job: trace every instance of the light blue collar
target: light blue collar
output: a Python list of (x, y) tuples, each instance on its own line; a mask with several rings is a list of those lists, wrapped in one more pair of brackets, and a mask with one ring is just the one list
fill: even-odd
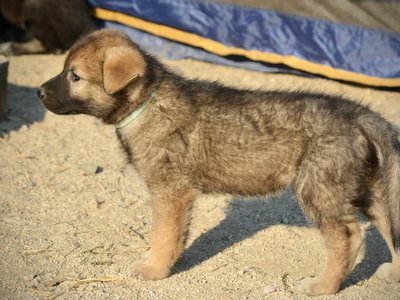
[(117, 129), (120, 129), (126, 126), (127, 125), (140, 115), (140, 114), (148, 105), (156, 93), (158, 87), (149, 95), (147, 100), (137, 108), (131, 112), (128, 116), (118, 123), (116, 126)]

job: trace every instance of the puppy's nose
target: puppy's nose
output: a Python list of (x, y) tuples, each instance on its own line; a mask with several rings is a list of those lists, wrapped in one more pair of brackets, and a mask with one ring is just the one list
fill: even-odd
[(37, 91), (37, 94), (40, 100), (43, 100), (46, 96), (46, 94), (43, 88), (39, 88)]

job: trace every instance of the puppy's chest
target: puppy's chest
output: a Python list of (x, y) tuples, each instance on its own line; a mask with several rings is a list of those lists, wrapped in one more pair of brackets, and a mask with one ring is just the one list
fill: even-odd
[(117, 131), (117, 134), (123, 149), (127, 156), (129, 162), (141, 173), (150, 173), (154, 170), (162, 171), (162, 169), (181, 168), (186, 164), (189, 150), (189, 141), (186, 134), (179, 129), (168, 130), (165, 128), (159, 128), (155, 131), (142, 131), (138, 133), (130, 131)]

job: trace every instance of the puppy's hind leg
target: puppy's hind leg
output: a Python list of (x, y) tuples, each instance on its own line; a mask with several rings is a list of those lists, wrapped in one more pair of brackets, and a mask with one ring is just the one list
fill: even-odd
[[(392, 259), (391, 263), (387, 262), (382, 264), (375, 273), (377, 277), (389, 283), (393, 283), (400, 282), (400, 249), (396, 253), (396, 250), (392, 232), (390, 221), (390, 213), (388, 210), (387, 199), (384, 198), (385, 190), (382, 184), (377, 182), (373, 185), (372, 192), (372, 205), (366, 210), (366, 214), (382, 236), (388, 246)], [(396, 246), (400, 247), (400, 245)]]
[(358, 253), (362, 243), (362, 240), (358, 224), (354, 222), (348, 223), (338, 222), (334, 220), (326, 220), (319, 226), (325, 240), (328, 254), (326, 265), (320, 274), (314, 278), (308, 277), (299, 282), (297, 287), (300, 292), (313, 296), (327, 294), (335, 294), (339, 289), (342, 282), (353, 268)]
[(327, 251), (327, 261), (321, 273), (314, 278), (306, 278), (299, 282), (297, 289), (303, 293), (314, 296), (326, 294), (335, 294), (339, 289), (342, 282), (353, 268), (357, 255), (362, 244), (362, 239), (359, 226), (354, 215), (356, 208), (351, 204), (351, 200), (357, 192), (357, 181), (355, 176), (349, 176), (345, 179), (340, 176), (346, 172), (337, 172), (338, 168), (333, 168), (326, 161), (325, 164), (312, 161), (305, 161), (296, 178), (293, 183), (293, 189), (300, 204), (304, 211), (315, 223), (319, 228), (325, 240)]
[(196, 192), (192, 191), (178, 192), (174, 193), (172, 192), (168, 193), (168, 188), (158, 194), (153, 195), (153, 201), (152, 205), (153, 215), (153, 222), (151, 232), (151, 249), (149, 258), (144, 261), (136, 261), (127, 274), (131, 276), (136, 276), (142, 279), (149, 280), (157, 280), (165, 278), (169, 275), (171, 268), (179, 257), (183, 249), (190, 211)]

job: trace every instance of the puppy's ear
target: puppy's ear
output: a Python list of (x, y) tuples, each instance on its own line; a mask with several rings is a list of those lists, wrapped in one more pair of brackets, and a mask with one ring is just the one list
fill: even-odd
[(121, 46), (119, 47), (113, 47), (108, 49), (105, 53), (103, 68), (103, 86), (106, 93), (111, 95), (121, 90), (131, 83), (135, 79), (144, 75), (146, 66), (146, 63), (142, 54), (136, 48), (128, 46)]

